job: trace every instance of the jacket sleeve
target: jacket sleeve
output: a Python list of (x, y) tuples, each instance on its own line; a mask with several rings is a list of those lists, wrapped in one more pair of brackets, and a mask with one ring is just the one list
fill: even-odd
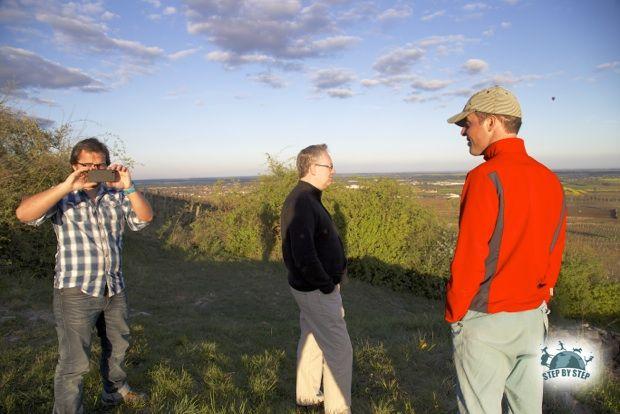
[(462, 191), (459, 224), (459, 233), (455, 252), (451, 267), (451, 277), (447, 286), (445, 320), (451, 323), (459, 321), (465, 315), (485, 276), (485, 261), (489, 253), (489, 243), (496, 224), (499, 208), (499, 199), (496, 188), (488, 175), (480, 170), (473, 170), (467, 177)]
[(307, 282), (319, 287), (320, 291), (326, 294), (330, 293), (334, 290), (335, 286), (332, 279), (325, 271), (318, 257), (315, 245), (314, 237), (316, 222), (316, 216), (309, 201), (301, 198), (296, 202), (292, 219), (288, 229), (292, 256), (296, 267), (300, 269), (302, 276)]
[[(556, 229), (550, 246), (548, 267), (545, 276), (545, 283), (549, 288), (553, 288), (557, 281), (561, 267), (562, 258), (565, 245), (566, 237), (567, 211), (565, 196), (562, 193), (562, 208)], [(548, 301), (550, 298), (550, 294), (547, 299)]]

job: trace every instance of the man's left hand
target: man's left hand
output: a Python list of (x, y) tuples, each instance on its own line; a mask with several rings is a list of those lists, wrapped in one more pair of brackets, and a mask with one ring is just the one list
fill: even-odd
[(123, 190), (131, 187), (132, 183), (131, 176), (128, 168), (122, 165), (118, 164), (113, 164), (108, 167), (109, 170), (113, 170), (118, 172), (119, 176), (119, 180), (115, 182), (106, 182), (106, 185), (109, 187), (118, 189)]

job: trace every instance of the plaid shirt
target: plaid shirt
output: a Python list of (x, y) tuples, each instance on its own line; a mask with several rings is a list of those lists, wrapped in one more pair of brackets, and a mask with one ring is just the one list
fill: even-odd
[(91, 296), (103, 296), (107, 284), (109, 296), (120, 293), (125, 287), (121, 266), (122, 236), (126, 222), (131, 230), (136, 231), (145, 227), (149, 223), (139, 220), (133, 211), (129, 200), (122, 191), (100, 185), (96, 198), (93, 202), (84, 191), (74, 191), (64, 197), (42, 217), (29, 223), (37, 227), (50, 217), (57, 237), (57, 246), (54, 288), (59, 289), (63, 288), (80, 287), (83, 292)]

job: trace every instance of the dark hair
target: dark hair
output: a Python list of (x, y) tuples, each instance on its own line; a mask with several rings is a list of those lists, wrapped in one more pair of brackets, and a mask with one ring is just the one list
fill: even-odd
[(75, 166), (78, 162), (78, 159), (81, 152), (84, 151), (98, 153), (105, 155), (105, 161), (107, 165), (110, 165), (110, 156), (108, 148), (106, 145), (95, 138), (88, 138), (78, 142), (73, 148), (71, 152), (70, 159), (70, 164)]
[(327, 144), (315, 144), (307, 147), (301, 150), (297, 157), (296, 165), (298, 172), (299, 178), (302, 178), (307, 175), (312, 164), (316, 159), (320, 157), (322, 153), (327, 152)]
[(508, 115), (492, 114), (481, 112), (475, 112), (479, 122), (483, 122), (487, 118), (490, 116), (496, 117), (503, 125), (506, 132), (511, 133), (518, 133), (522, 124), (522, 119), (519, 117), (510, 116)]

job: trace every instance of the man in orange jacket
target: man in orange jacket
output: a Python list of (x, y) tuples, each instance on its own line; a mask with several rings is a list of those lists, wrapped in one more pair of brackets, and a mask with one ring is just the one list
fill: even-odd
[(458, 239), (447, 290), (445, 318), (451, 325), (454, 349), (454, 361), (458, 379), (457, 402), (460, 413), (500, 413), (503, 409), (513, 413), (540, 413), (542, 409), (542, 367), (539, 362), (540, 346), (545, 342), (548, 324), (546, 303), (550, 300), (559, 273), (565, 241), (566, 211), (562, 187), (557, 177), (547, 168), (526, 154), (523, 140), (517, 137), (522, 118), (520, 106), (515, 96), (503, 88), (496, 86), (478, 92), (471, 97), (461, 112), (447, 120), (461, 127), (461, 136), (466, 136), (471, 156), (483, 155), (485, 162), (469, 172), (462, 190)]

